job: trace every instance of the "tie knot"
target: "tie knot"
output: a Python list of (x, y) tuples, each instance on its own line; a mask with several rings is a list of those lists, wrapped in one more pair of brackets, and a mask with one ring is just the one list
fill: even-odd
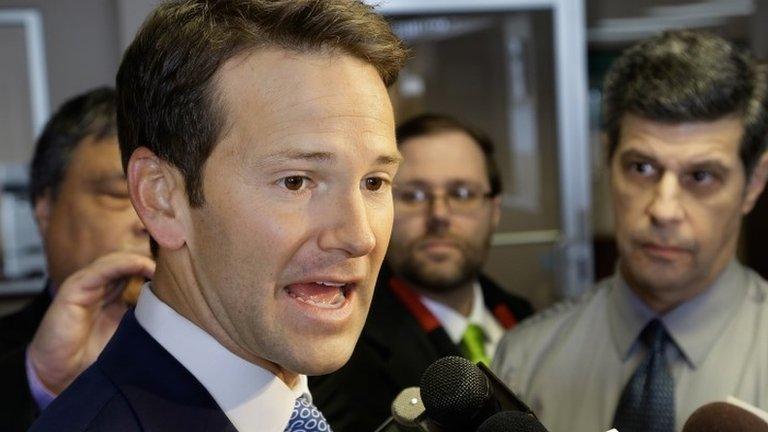
[(466, 358), (475, 363), (481, 362), (487, 365), (491, 363), (485, 351), (485, 343), (486, 337), (485, 332), (482, 327), (476, 324), (470, 323), (465, 330), (460, 345), (461, 350)]
[(663, 323), (657, 317), (647, 324), (641, 333), (640, 338), (646, 347), (652, 351), (657, 351), (662, 349), (668, 338), (668, 334)]
[(481, 326), (473, 323), (469, 323), (464, 333), (463, 338), (469, 339), (480, 342), (484, 342), (486, 337), (485, 332)]
[(331, 432), (330, 427), (320, 411), (303, 395), (294, 400), (294, 408), (285, 431), (286, 432)]

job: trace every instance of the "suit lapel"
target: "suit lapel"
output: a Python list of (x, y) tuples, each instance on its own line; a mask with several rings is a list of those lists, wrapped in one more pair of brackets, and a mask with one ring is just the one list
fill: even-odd
[(423, 371), (435, 360), (448, 355), (460, 355), (458, 348), (454, 345), (445, 331), (431, 314), (425, 315), (413, 308), (423, 307), (417, 297), (406, 300), (397, 295), (390, 285), (390, 278), (381, 278), (375, 292), (372, 307), (362, 336), (381, 353), (386, 365), (386, 374), (397, 389), (418, 385)]
[(146, 431), (182, 430), (193, 432), (237, 432), (234, 427), (202, 384), (144, 330), (139, 324), (132, 311), (126, 314), (115, 335), (101, 355), (99, 364), (106, 375), (118, 386), (133, 408), (140, 423)]

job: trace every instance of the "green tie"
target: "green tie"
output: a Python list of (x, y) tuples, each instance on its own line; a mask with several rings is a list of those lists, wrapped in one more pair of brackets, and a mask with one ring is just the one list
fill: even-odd
[(463, 335), (460, 343), (460, 347), (465, 357), (474, 363), (481, 362), (489, 366), (490, 360), (486, 354), (484, 346), (485, 342), (485, 332), (479, 325), (470, 323), (467, 327)]

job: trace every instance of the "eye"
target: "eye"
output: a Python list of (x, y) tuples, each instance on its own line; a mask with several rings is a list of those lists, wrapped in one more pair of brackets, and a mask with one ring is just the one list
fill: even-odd
[(384, 185), (385, 183), (384, 179), (383, 179), (379, 177), (369, 177), (364, 180), (365, 184), (365, 188), (370, 191), (377, 191), (381, 189)]
[(647, 162), (631, 162), (630, 165), (630, 169), (634, 172), (643, 175), (651, 175), (654, 171), (653, 165)]
[(712, 190), (712, 188), (719, 184), (721, 177), (709, 170), (695, 170), (688, 173), (683, 177), (683, 181), (688, 184), (692, 188), (703, 191)]
[(470, 201), (476, 198), (479, 194), (477, 191), (470, 187), (466, 186), (457, 186), (449, 191), (450, 197), (459, 201)]
[(103, 190), (105, 191), (101, 191), (101, 196), (102, 195), (109, 198), (118, 199), (129, 199), (129, 195), (127, 191), (128, 190)]
[(712, 173), (705, 171), (702, 170), (698, 171), (694, 171), (690, 176), (693, 181), (697, 183), (705, 183), (714, 179), (714, 175)]
[(419, 189), (395, 189), (395, 198), (399, 201), (410, 204), (414, 204), (424, 202), (428, 200), (428, 194), (426, 191)]
[(298, 191), (303, 189), (309, 179), (303, 176), (291, 176), (280, 179), (280, 183), (287, 189), (293, 191)]

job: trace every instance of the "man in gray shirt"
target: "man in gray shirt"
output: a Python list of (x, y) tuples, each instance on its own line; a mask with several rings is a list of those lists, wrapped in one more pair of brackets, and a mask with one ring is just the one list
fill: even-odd
[(699, 406), (731, 395), (764, 409), (768, 406), (768, 282), (736, 261), (735, 254), (742, 217), (750, 211), (765, 185), (768, 160), (763, 153), (768, 126), (766, 73), (750, 57), (719, 37), (695, 32), (667, 32), (642, 42), (626, 51), (615, 63), (607, 76), (604, 92), (604, 134), (609, 150), (610, 176), (619, 258), (616, 274), (576, 300), (560, 304), (522, 323), (501, 341), (493, 366), (504, 380), (528, 402), (551, 432), (601, 432), (616, 426), (620, 432), (679, 432), (689, 415)]

